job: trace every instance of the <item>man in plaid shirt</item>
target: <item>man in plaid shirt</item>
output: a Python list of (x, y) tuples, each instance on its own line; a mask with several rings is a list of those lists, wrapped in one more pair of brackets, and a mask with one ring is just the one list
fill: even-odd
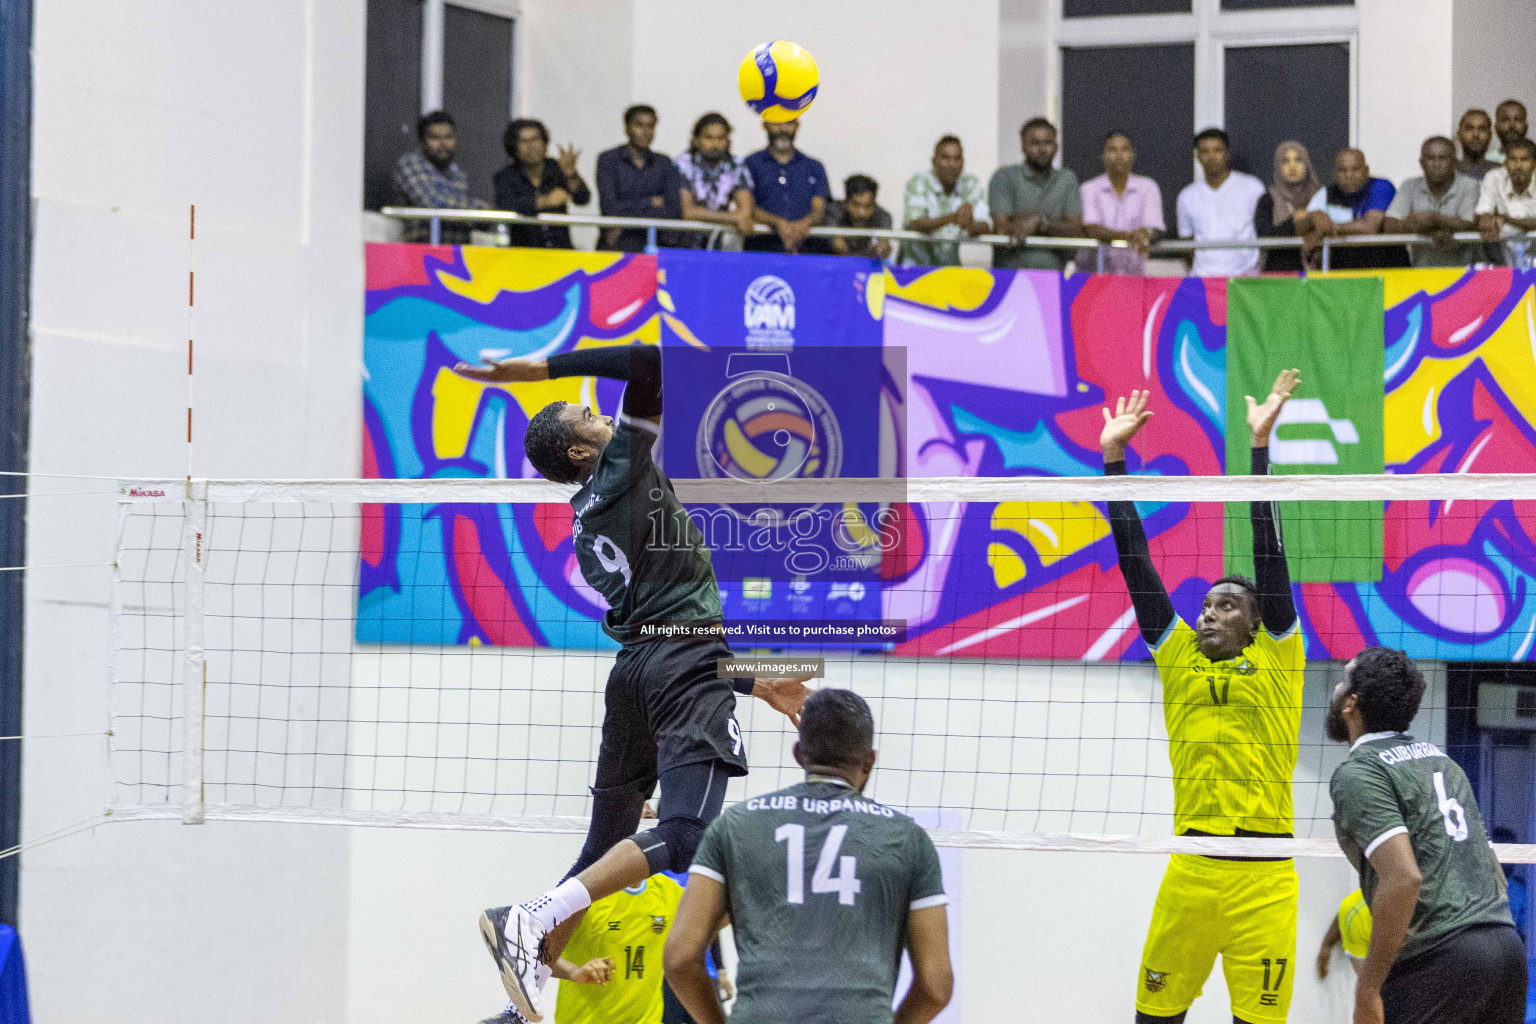
[[(453, 118), (444, 111), (438, 110), (421, 116), (417, 128), (420, 150), (402, 155), (396, 162), (393, 175), (400, 205), (428, 208), (487, 209), (487, 203), (470, 196), (468, 177), (454, 161), (456, 142)], [(439, 240), (444, 244), (468, 244), (470, 228), (468, 224), (443, 222)], [(405, 224), (403, 240), (409, 242), (425, 242), (430, 240), (430, 224), (424, 220)]]

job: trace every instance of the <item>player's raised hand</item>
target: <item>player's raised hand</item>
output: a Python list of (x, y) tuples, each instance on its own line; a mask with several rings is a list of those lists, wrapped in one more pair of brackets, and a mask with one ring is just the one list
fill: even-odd
[(802, 707), (813, 691), (807, 688), (804, 683), (814, 677), (804, 676), (789, 678), (755, 678), (754, 683), (753, 694), (787, 717), (798, 729)]
[(1100, 443), (1106, 462), (1116, 462), (1124, 459), (1126, 446), (1154, 414), (1145, 408), (1151, 391), (1132, 390), (1129, 397), (1117, 398), (1113, 415), (1108, 407), (1102, 410), (1105, 423), (1101, 434)]
[(601, 985), (605, 984), (610, 980), (615, 969), (615, 961), (608, 957), (601, 957), (590, 960), (573, 971), (569, 980), (576, 983)]
[(453, 368), (453, 372), (461, 377), (486, 383), (511, 383), (548, 380), (547, 363), (543, 360), (532, 360), (514, 359), (498, 360), (482, 357), (481, 364), (457, 363)]
[(1300, 383), (1299, 369), (1283, 369), (1277, 378), (1270, 394), (1261, 404), (1251, 396), (1244, 396), (1247, 407), (1247, 421), (1250, 427), (1252, 446), (1263, 447), (1268, 445), (1271, 432), (1281, 410)]

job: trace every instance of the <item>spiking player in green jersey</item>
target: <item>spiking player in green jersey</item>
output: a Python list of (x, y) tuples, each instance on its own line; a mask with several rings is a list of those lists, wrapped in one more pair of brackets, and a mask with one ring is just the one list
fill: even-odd
[[(603, 629), (622, 645), (608, 679), (589, 833), (577, 862), (559, 885), (526, 904), (488, 909), (481, 917), (481, 932), (513, 1005), (502, 1017), (541, 1021), (540, 995), (552, 967), (590, 904), (665, 870), (686, 871), (706, 826), (721, 812), (727, 780), (748, 772), (743, 738), (734, 714), (735, 692), (756, 695), (795, 721), (808, 692), (800, 679), (719, 679), (715, 662), (732, 654), (724, 639), (720, 598), (708, 547), (651, 454), (661, 428), (662, 380), (660, 346), (638, 345), (582, 349), (541, 360), (487, 360), (484, 366), (457, 365), (454, 373), (486, 383), (534, 382), (557, 377), (597, 376), (628, 381), (617, 419), (563, 401), (549, 404), (532, 418), (525, 433), (524, 450), (535, 469), (552, 481), (582, 485), (573, 497), (573, 547), (583, 577), (609, 604)], [(659, 821), (650, 830), (637, 832), (643, 805), (660, 781)], [(643, 628), (656, 623), (684, 628), (681, 640)]]
[(1504, 876), (1492, 849), (1470, 785), (1461, 768), (1435, 745), (1407, 734), (1423, 695), (1424, 681), (1417, 667), (1400, 651), (1371, 646), (1350, 661), (1330, 703), (1326, 727), (1329, 739), (1350, 744), (1350, 755), (1334, 772), (1330, 786), (1338, 843), (1357, 870), (1372, 920), (1369, 952), (1358, 968), (1354, 1024), (1521, 1024), (1525, 1019), (1527, 971), (1524, 949), (1510, 916)]

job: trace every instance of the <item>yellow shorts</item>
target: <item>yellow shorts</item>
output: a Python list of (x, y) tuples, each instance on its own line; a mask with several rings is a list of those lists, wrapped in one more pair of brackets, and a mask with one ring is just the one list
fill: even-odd
[(1294, 972), (1299, 884), (1292, 861), (1223, 861), (1191, 855), (1173, 855), (1159, 890), (1143, 954), (1137, 986), (1136, 1009), (1149, 1015), (1174, 1016), (1188, 1009), (1201, 992), (1217, 955), (1221, 954), (1233, 1015), (1254, 1024), (1285, 1021), (1291, 998)]

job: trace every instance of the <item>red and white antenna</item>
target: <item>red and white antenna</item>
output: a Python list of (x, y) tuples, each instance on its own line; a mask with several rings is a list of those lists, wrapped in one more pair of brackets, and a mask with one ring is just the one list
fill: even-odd
[(194, 351), (193, 335), (195, 300), (195, 267), (194, 263), (195, 241), (195, 204), (189, 206), (188, 292), (187, 393), (187, 497), (191, 498), (191, 483), (193, 472), (193, 391)]

